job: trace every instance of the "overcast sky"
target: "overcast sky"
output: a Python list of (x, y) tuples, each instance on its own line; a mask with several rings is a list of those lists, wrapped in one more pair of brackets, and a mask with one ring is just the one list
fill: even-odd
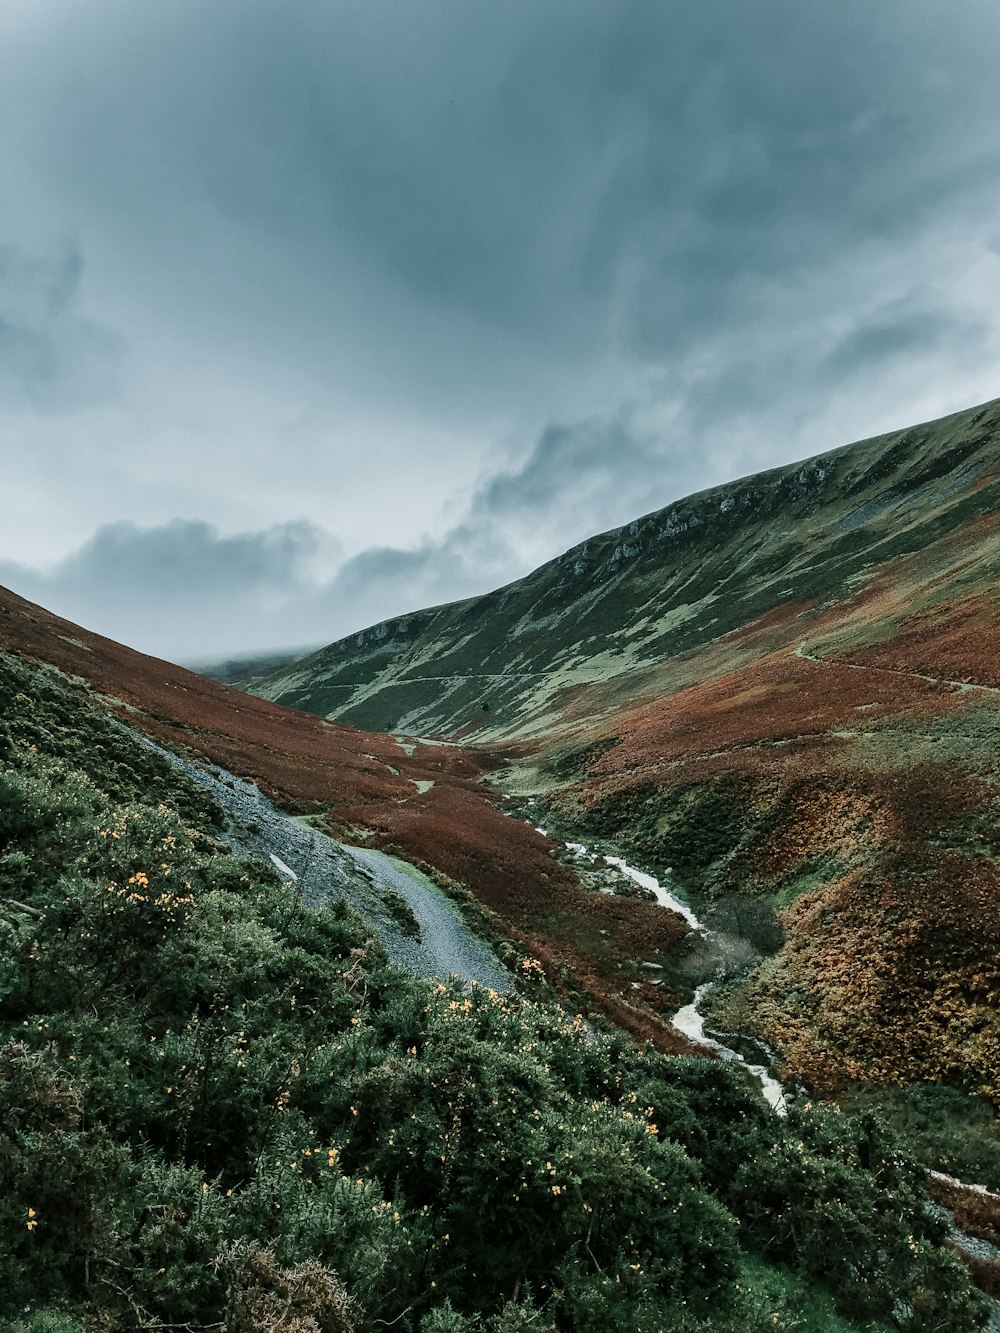
[(700, 488), (1000, 395), (1000, 9), (995, 0), (752, 0), (115, 0), (0, 0), (0, 582), (70, 618), (143, 649), (184, 661), (328, 641), (389, 615), (497, 587), (582, 539)]

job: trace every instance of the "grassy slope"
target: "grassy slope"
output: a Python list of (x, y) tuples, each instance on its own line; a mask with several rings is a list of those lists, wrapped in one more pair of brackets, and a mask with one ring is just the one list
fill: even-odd
[(875, 567), (931, 544), (994, 510), (1000, 463), (1000, 404), (994, 403), (921, 427), (849, 446), (824, 456), (701, 493), (588, 541), (508, 587), (482, 597), (390, 620), (330, 646), (271, 677), (255, 690), (266, 697), (361, 726), (493, 738), (550, 731), (575, 712), (592, 715), (601, 700), (663, 694), (658, 672), (665, 659), (691, 658), (694, 672), (715, 664), (719, 641), (781, 607), (812, 607), (847, 600)]
[(509, 1333), (525, 1327), (569, 1333), (799, 1329), (801, 1333), (848, 1333), (904, 1310), (912, 1333), (972, 1333), (980, 1319), (964, 1273), (923, 1204), (918, 1176), (868, 1116), (855, 1120), (806, 1106), (780, 1122), (738, 1076), (718, 1063), (645, 1054), (623, 1038), (596, 1035), (539, 996), (509, 997), (416, 981), (390, 969), (364, 923), (342, 904), (309, 913), (261, 865), (237, 860), (214, 840), (220, 817), (201, 790), (111, 724), (99, 699), (54, 671), (0, 652), (0, 1322), (18, 1333), (82, 1333), (83, 1328), (214, 1328), (236, 1333), (353, 1333), (383, 1325), (408, 1333)]
[(646, 986), (641, 996), (631, 990), (637, 957), (667, 961), (680, 950), (685, 930), (679, 921), (650, 904), (631, 904), (582, 890), (573, 871), (552, 857), (550, 843), (527, 824), (508, 818), (480, 779), (500, 762), (483, 752), (358, 731), (258, 699), (94, 634), (0, 588), (0, 647), (49, 663), (88, 682), (109, 706), (157, 739), (252, 780), (287, 809), (318, 819), (332, 835), (395, 853), (430, 870), (445, 883), (473, 892), (503, 931), (542, 962), (549, 976), (573, 994), (578, 1008), (595, 1007), (628, 1030), (674, 1052), (687, 1046), (658, 1014), (673, 998)]

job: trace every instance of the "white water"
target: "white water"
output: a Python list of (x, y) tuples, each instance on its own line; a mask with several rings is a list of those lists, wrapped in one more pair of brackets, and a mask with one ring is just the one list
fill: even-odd
[(761, 1085), (764, 1097), (778, 1115), (784, 1116), (787, 1111), (782, 1085), (769, 1072), (765, 1066), (751, 1064), (738, 1053), (706, 1035), (704, 1028), (705, 1018), (699, 1011), (700, 1003), (716, 983), (708, 982), (697, 987), (693, 1002), (677, 1011), (672, 1020), (673, 1027), (690, 1039), (715, 1051), (725, 1062), (742, 1064)]
[[(674, 1028), (690, 1040), (714, 1051), (726, 1062), (741, 1065), (759, 1082), (765, 1099), (778, 1115), (784, 1116), (787, 1112), (783, 1088), (764, 1065), (752, 1064), (736, 1051), (705, 1034), (705, 1016), (700, 1011), (700, 1006), (716, 983), (710, 980), (698, 986), (693, 1001), (676, 1012), (671, 1021)], [(645, 889), (653, 893), (658, 904), (681, 915), (691, 928), (710, 938), (714, 932), (709, 931), (690, 908), (653, 876), (629, 865), (620, 857), (600, 854), (580, 843), (568, 842), (564, 845), (575, 857), (595, 863), (599, 860), (617, 869)], [(545, 830), (536, 826), (537, 831), (548, 837)]]
[(652, 876), (628, 865), (621, 857), (605, 856), (606, 863), (616, 867), (640, 886), (653, 892), (659, 905), (680, 914), (694, 930), (709, 933), (690, 908)]

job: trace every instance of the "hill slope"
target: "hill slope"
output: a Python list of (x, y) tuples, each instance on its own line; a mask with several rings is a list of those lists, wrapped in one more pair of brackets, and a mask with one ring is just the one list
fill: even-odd
[(547, 827), (628, 854), (660, 874), (672, 866), (675, 884), (709, 918), (757, 920), (763, 948), (774, 948), (766, 914), (777, 911), (786, 943), (716, 994), (715, 1021), (730, 1030), (751, 1030), (780, 1051), (784, 1073), (832, 1093), (854, 1084), (950, 1084), (1000, 1102), (1000, 840), (1000, 621), (1000, 401), (701, 494), (589, 542), (498, 593), (386, 623), (329, 647), (267, 683), (270, 696), (355, 721), (397, 722), (490, 742), (506, 737), (508, 768), (492, 779), (513, 795), (534, 797)]
[[(668, 659), (695, 653), (783, 607), (808, 608), (810, 615), (829, 604), (850, 601), (881, 567), (905, 555), (928, 551), (957, 530), (965, 534), (965, 555), (986, 558), (996, 571), (995, 533), (987, 520), (973, 537), (976, 521), (995, 512), (1000, 471), (1000, 401), (914, 428), (848, 446), (816, 458), (704, 492), (583, 543), (525, 578), (488, 595), (386, 621), (331, 645), (255, 685), (256, 694), (354, 725), (444, 735), (536, 735), (556, 728), (565, 717), (602, 710), (609, 683), (627, 677), (611, 698), (663, 691), (646, 677)], [(923, 572), (931, 598), (940, 572), (933, 556)], [(968, 569), (963, 583), (989, 571)], [(957, 578), (951, 577), (946, 592), (954, 597)]]
[(506, 817), (496, 796), (481, 780), (501, 762), (496, 756), (459, 747), (358, 731), (261, 700), (73, 625), (0, 588), (0, 649), (48, 664), (89, 684), (94, 705), (116, 712), (153, 739), (254, 782), (280, 805), (342, 840), (396, 854), (432, 873), (443, 885), (485, 907), (494, 926), (543, 963), (555, 984), (575, 990), (577, 1008), (595, 1004), (618, 1024), (675, 1052), (687, 1045), (658, 1014), (674, 997), (665, 995), (653, 1011), (630, 992), (638, 958), (668, 960), (680, 951), (686, 929), (681, 919), (647, 902), (632, 902), (583, 890), (572, 868), (553, 858), (551, 843), (530, 825)]
[(0, 1325), (11, 1333), (83, 1333), (84, 1329), (211, 1329), (236, 1333), (355, 1333), (386, 1326), (408, 1333), (510, 1333), (511, 1329), (700, 1333), (785, 1327), (877, 1333), (901, 1310), (909, 1328), (975, 1333), (985, 1315), (922, 1192), (920, 1175), (868, 1116), (852, 1121), (811, 1105), (774, 1118), (746, 1082), (716, 1061), (667, 1058), (612, 1034), (598, 1034), (542, 998), (412, 978), (389, 966), (367, 923), (342, 900), (306, 907), (260, 862), (236, 857), (216, 839), (225, 817), (201, 787), (105, 714), (86, 689), (41, 666), (0, 652)]

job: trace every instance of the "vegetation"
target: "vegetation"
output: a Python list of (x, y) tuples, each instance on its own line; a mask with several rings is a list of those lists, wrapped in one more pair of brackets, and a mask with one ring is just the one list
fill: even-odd
[(341, 902), (308, 912), (264, 866), (234, 858), (217, 839), (220, 817), (200, 791), (141, 746), (57, 673), (0, 656), (0, 1322), (23, 1333), (81, 1333), (82, 1329), (226, 1328), (230, 1333), (341, 1333), (390, 1325), (403, 1333), (478, 1330), (839, 1330), (892, 1319), (905, 1329), (959, 1333), (982, 1326), (980, 1303), (924, 1200), (919, 1176), (871, 1113), (852, 1118), (808, 1104), (779, 1121), (735, 1072), (718, 1063), (642, 1052), (621, 1034), (599, 1035), (549, 1002), (411, 978), (390, 967), (369, 926)]
[(393, 888), (383, 888), (382, 893), (382, 899), (388, 913), (407, 935), (419, 941), (421, 937), (421, 933), (418, 920), (404, 897)]
[(877, 1110), (914, 1158), (941, 1172), (971, 1183), (979, 1183), (1000, 1194), (1000, 1127), (993, 1107), (986, 1098), (972, 1096), (958, 1089), (938, 1084), (916, 1084), (906, 1087), (875, 1088), (861, 1087), (850, 1090), (842, 1100), (848, 1111)]
[[(995, 511), (1000, 405), (994, 402), (917, 427), (849, 445), (811, 459), (707, 490), (589, 539), (501, 590), (438, 607), (413, 611), (344, 638), (253, 683), (254, 693), (363, 728), (380, 728), (388, 718), (404, 718), (416, 734), (552, 740), (542, 766), (547, 782), (567, 782), (592, 759), (581, 723), (718, 674), (734, 665), (730, 636), (767, 622), (778, 607), (819, 608), (850, 602), (860, 584), (897, 558), (915, 555), (921, 578), (907, 580), (906, 601), (911, 608), (926, 594), (953, 600), (958, 590), (990, 578), (996, 555), (982, 517)], [(943, 579), (939, 556), (926, 560), (928, 548), (960, 532), (966, 546), (961, 567)], [(490, 711), (482, 703), (488, 684)], [(876, 620), (890, 609), (870, 611)]]

